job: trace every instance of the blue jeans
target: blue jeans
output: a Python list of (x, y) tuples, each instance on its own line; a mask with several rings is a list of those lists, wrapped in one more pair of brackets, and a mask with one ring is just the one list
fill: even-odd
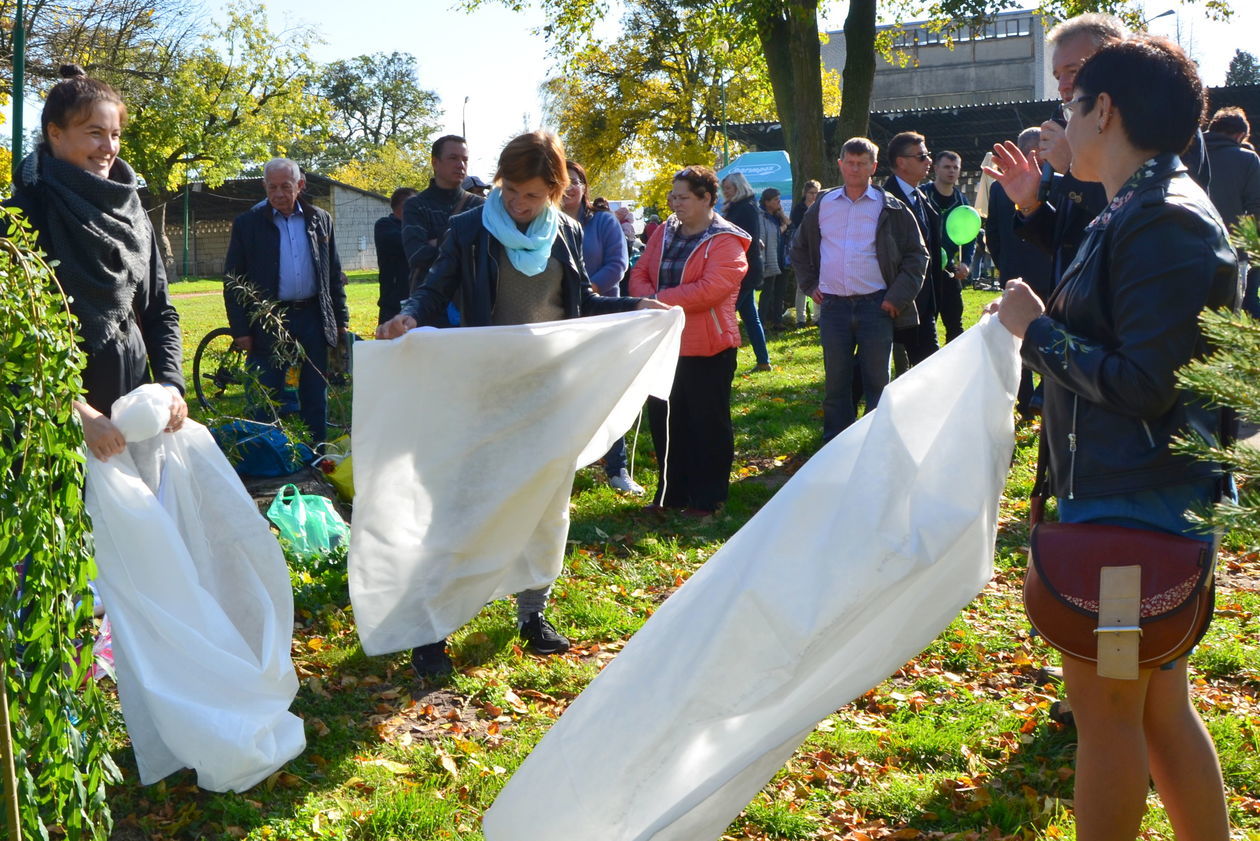
[(1214, 539), (1213, 534), (1200, 532), (1185, 516), (1186, 511), (1194, 507), (1210, 505), (1216, 499), (1218, 479), (1202, 479), (1177, 485), (1152, 488), (1128, 494), (1071, 499), (1058, 497), (1059, 521), (1067, 523), (1092, 523), (1166, 532), (1211, 543)]
[(624, 435), (614, 442), (604, 458), (606, 475), (610, 478), (617, 476), (621, 470), (626, 468), (628, 463), (626, 440)]
[(867, 413), (875, 409), (884, 388), (889, 380), (889, 365), (893, 340), (893, 320), (881, 307), (885, 291), (865, 295), (843, 296), (824, 294), (819, 319), (819, 336), (824, 356), (825, 382), (823, 442), (832, 439), (856, 420), (856, 408), (852, 394), (854, 347), (861, 375)]
[(755, 290), (750, 289), (740, 293), (737, 299), (736, 309), (748, 334), (758, 364), (769, 364), (769, 358), (765, 335), (760, 319), (755, 300)]

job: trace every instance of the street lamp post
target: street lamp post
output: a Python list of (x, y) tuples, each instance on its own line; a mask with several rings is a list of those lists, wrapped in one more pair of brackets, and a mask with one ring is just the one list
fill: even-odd
[(730, 80), (724, 80), (720, 86), (720, 92), (721, 114), (723, 138), (723, 169), (729, 164), (729, 136), (726, 109), (726, 86)]
[(1152, 21), (1165, 17), (1176, 14), (1176, 9), (1168, 9), (1168, 10), (1144, 20), (1142, 24), (1144, 28)]
[(21, 164), (23, 153), (24, 66), (25, 62), (25, 45), (24, 0), (17, 0), (15, 9), (13, 45), (12, 102), (13, 108), (11, 145), (12, 153), (12, 167), (15, 177)]
[(466, 113), (467, 107), (470, 97), (466, 95), (463, 103), (461, 115), (461, 134), (465, 139), (467, 138), (466, 123)]

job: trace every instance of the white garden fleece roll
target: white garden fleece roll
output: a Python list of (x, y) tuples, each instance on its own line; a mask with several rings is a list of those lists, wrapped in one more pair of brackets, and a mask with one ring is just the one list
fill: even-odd
[(931, 642), (990, 579), (1000, 497), (1014, 445), (1013, 409), (1019, 371), (1018, 342), (995, 318), (989, 318), (893, 382), (882, 394), (880, 406), (823, 448), (657, 612), (561, 717), (514, 775), (483, 820), (486, 841), (705, 841), (716, 839), (822, 719), (882, 681)]
[(277, 540), (206, 427), (190, 420), (176, 433), (164, 433), (172, 395), (164, 386), (145, 385), (114, 402), (112, 418), (128, 442), (128, 450), (103, 462), (87, 455), (86, 503), (92, 522), (98, 577), (95, 582), (111, 623), (120, 702), (143, 784), (150, 784), (186, 766), (195, 770), (200, 787), (214, 791), (245, 791), (272, 773), (306, 747), (302, 721), (288, 711), (299, 685), (290, 657), (294, 605), (287, 567)]
[(413, 330), (393, 341), (366, 342), (355, 345), (352, 450), (356, 494), (349, 555), (350, 593), (362, 647), (371, 656), (439, 641), (471, 619), (486, 603), (506, 595), (551, 584), (561, 572), (569, 521), (569, 501), (575, 469), (600, 458), (634, 421), (647, 395), (668, 397), (678, 357), (684, 312), (676, 307), (516, 326)]

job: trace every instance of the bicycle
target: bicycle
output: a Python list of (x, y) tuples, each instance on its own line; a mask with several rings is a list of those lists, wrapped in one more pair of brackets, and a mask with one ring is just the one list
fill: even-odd
[[(212, 330), (201, 339), (194, 353), (192, 370), (194, 390), (200, 404), (209, 414), (224, 416), (234, 415), (245, 416), (249, 406), (260, 401), (258, 374), (250, 366), (246, 352), (235, 346), (235, 339), (229, 327), (220, 327)], [(347, 334), (346, 339), (329, 357), (327, 376), (330, 392), (330, 408), (334, 397), (344, 390), (348, 396), (353, 343), (361, 339), (356, 334)], [(285, 390), (296, 389), (299, 367), (295, 366), (288, 370), (285, 380)], [(340, 429), (343, 424), (329, 424)]]

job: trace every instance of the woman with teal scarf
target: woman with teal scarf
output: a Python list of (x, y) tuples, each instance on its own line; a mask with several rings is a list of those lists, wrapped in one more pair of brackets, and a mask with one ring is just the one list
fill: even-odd
[[(560, 210), (559, 205), (569, 180), (564, 149), (557, 137), (549, 133), (533, 132), (516, 137), (502, 150), (494, 180), (495, 186), (484, 205), (455, 216), (425, 281), (403, 305), (401, 313), (377, 328), (377, 339), (393, 339), (418, 326), (444, 324), (447, 305), (454, 300), (460, 311), (462, 327), (525, 324), (639, 309), (665, 309), (669, 307), (653, 299), (603, 297), (592, 291), (582, 255), (582, 226)], [(569, 641), (555, 630), (544, 614), (550, 587), (517, 593), (518, 626), (528, 649), (539, 654), (558, 654), (569, 649)], [(412, 664), (421, 678), (434, 678), (449, 674), (453, 667), (443, 641), (413, 649)]]

